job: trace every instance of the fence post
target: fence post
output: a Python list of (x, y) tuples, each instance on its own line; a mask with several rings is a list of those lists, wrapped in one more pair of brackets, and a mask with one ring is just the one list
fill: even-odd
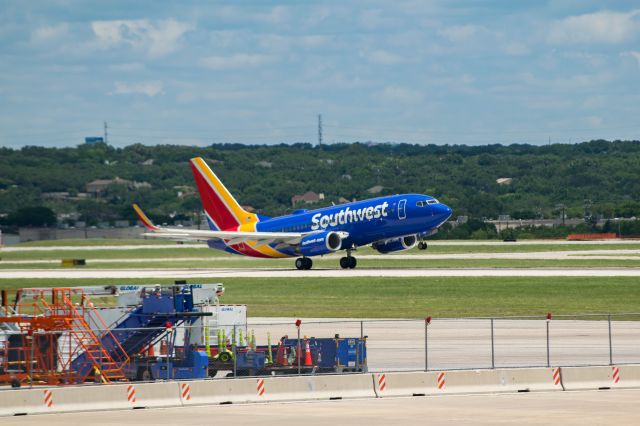
[(552, 319), (552, 315), (550, 312), (547, 314), (546, 321), (546, 339), (547, 359), (547, 367), (550, 367), (550, 343), (549, 328), (550, 320)]
[(233, 334), (234, 344), (232, 345), (233, 349), (233, 375), (234, 379), (237, 378), (237, 345), (235, 344), (235, 340), (237, 333), (237, 326), (235, 323), (233, 326)]
[(295, 324), (297, 328), (297, 352), (296, 350), (297, 365), (298, 375), (302, 374), (301, 373), (301, 357), (300, 355), (301, 351), (300, 332), (301, 320), (297, 319)]
[(37, 332), (33, 332), (31, 335), (31, 345), (30, 350), (29, 363), (27, 371), (29, 372), (29, 378), (30, 388), (34, 387), (33, 386), (33, 374), (34, 352), (34, 345), (37, 338)]
[(428, 371), (428, 326), (430, 323), (432, 318), (433, 317), (429, 316), (425, 318), (425, 371)]
[(494, 318), (490, 318), (491, 332), (491, 368), (495, 370), (495, 358), (494, 337)]
[(608, 333), (609, 347), (609, 351), (610, 365), (613, 365), (612, 343), (612, 331), (611, 318), (611, 314), (608, 314)]

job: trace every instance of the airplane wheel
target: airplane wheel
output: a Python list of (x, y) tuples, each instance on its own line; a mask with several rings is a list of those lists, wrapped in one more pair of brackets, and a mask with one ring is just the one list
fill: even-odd
[(419, 242), (418, 247), (419, 250), (426, 250), (427, 248), (428, 247), (426, 242)]
[(357, 263), (357, 261), (355, 257), (348, 257), (349, 261), (349, 267), (350, 269), (354, 269), (356, 267)]
[(304, 259), (306, 258), (297, 258), (295, 261), (295, 265), (298, 270), (300, 270), (304, 269), (304, 263), (305, 265)]
[(304, 262), (303, 269), (308, 270), (309, 270), (313, 267), (312, 266), (313, 263), (311, 258), (303, 258), (303, 264)]
[(340, 258), (340, 265), (342, 269), (346, 269), (350, 267), (350, 261), (351, 257), (344, 257)]

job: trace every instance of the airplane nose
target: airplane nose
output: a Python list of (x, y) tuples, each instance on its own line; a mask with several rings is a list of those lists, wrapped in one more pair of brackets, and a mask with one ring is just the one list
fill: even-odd
[(452, 213), (452, 209), (446, 205), (444, 204), (440, 204), (439, 206), (440, 208), (441, 214), (447, 218), (449, 218), (450, 217)]

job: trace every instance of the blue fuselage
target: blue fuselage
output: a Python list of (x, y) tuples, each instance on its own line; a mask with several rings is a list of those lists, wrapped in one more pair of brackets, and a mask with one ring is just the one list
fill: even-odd
[[(341, 249), (367, 245), (376, 242), (410, 235), (425, 236), (430, 234), (447, 220), (451, 215), (451, 209), (430, 196), (417, 194), (404, 194), (381, 197), (308, 211), (302, 210), (289, 215), (272, 218), (262, 218), (256, 225), (256, 232), (289, 232), (304, 233), (324, 231), (343, 231), (349, 234), (343, 241)], [(275, 245), (271, 246), (281, 253), (291, 257), (299, 255), (293, 247), (284, 247)], [(236, 253), (238, 252), (214, 241), (208, 244), (214, 248), (222, 249)]]

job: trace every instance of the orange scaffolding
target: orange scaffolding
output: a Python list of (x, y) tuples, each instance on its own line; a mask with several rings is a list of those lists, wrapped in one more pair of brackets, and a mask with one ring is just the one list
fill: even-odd
[[(107, 383), (126, 379), (123, 369), (130, 360), (97, 311), (81, 289), (65, 288), (52, 288), (50, 289), (31, 289), (17, 290), (15, 306), (11, 310), (6, 303), (6, 292), (3, 298), (5, 304), (0, 312), (0, 323), (13, 323), (18, 325), (20, 332), (12, 337), (11, 341), (0, 347), (0, 383), (10, 383), (15, 386), (28, 381), (52, 385), (81, 383), (90, 380)], [(101, 339), (105, 334), (110, 334), (116, 344), (116, 348), (104, 348)], [(100, 330), (94, 332), (88, 321), (94, 321)], [(118, 353), (118, 362), (111, 356), (114, 351)], [(72, 362), (77, 359), (82, 361), (74, 366)]]

